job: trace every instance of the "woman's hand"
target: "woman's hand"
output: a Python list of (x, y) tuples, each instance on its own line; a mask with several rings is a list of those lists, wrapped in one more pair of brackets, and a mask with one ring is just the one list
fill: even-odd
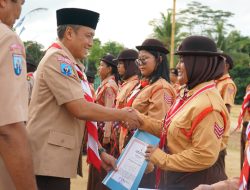
[(150, 161), (150, 158), (153, 153), (153, 152), (158, 148), (151, 145), (148, 145), (148, 146), (145, 152), (145, 159), (149, 161)]

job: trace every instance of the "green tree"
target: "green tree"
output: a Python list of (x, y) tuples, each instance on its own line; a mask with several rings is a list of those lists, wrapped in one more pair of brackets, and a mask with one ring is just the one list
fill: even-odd
[(26, 51), (26, 58), (33, 62), (34, 64), (38, 65), (40, 61), (44, 55), (45, 51), (43, 51), (44, 46), (41, 44), (35, 41), (25, 41), (24, 44)]
[[(159, 19), (155, 19), (149, 22), (149, 26), (150, 24), (153, 28), (153, 30), (152, 37), (153, 37), (161, 41), (168, 50), (170, 50), (171, 41), (172, 23), (172, 13), (170, 9), (169, 11), (168, 9), (167, 14), (161, 13), (161, 18)], [(180, 23), (176, 22), (175, 27), (175, 47), (177, 47), (177, 46), (183, 38), (185, 36), (187, 36), (183, 33), (180, 33), (180, 30), (182, 26)], [(177, 62), (175, 59), (175, 63)]]
[(106, 42), (102, 47), (103, 51), (104, 54), (102, 55), (109, 53), (115, 56), (116, 58), (120, 52), (124, 49), (124, 46), (121, 44), (117, 42), (113, 41), (108, 41), (110, 42)]
[(204, 35), (213, 35), (213, 34), (217, 29), (213, 27), (217, 24), (219, 24), (223, 23), (223, 24), (226, 29), (232, 28), (233, 26), (232, 24), (228, 24), (228, 19), (234, 15), (233, 13), (225, 11), (219, 10), (214, 10), (212, 9), (208, 6), (202, 4), (199, 2), (193, 1), (187, 4), (187, 8), (182, 10), (177, 13), (177, 21), (183, 25), (189, 35), (197, 34)]
[(239, 65), (239, 64), (235, 66), (235, 68), (230, 71), (230, 74), (232, 77), (233, 78), (238, 90), (236, 95), (235, 102), (237, 104), (241, 104), (243, 100), (244, 94), (245, 96), (245, 91), (248, 84), (250, 84), (250, 68), (249, 66)]

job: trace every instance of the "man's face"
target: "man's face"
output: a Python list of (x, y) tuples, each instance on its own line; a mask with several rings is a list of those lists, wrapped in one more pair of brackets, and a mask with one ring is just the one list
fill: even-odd
[(79, 26), (81, 27), (76, 31), (73, 31), (71, 41), (71, 48), (70, 50), (75, 59), (83, 59), (87, 57), (89, 50), (92, 46), (93, 45), (94, 29), (87, 27), (83, 26)]
[(12, 28), (15, 22), (19, 17), (21, 13), (22, 5), (24, 4), (25, 0), (7, 0), (5, 5), (4, 6), (4, 11), (6, 14), (5, 13), (2, 19), (1, 17), (2, 22), (6, 24), (7, 25)]

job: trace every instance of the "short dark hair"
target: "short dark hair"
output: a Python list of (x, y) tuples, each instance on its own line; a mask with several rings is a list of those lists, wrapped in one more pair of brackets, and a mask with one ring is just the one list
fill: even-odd
[(139, 70), (137, 64), (136, 66), (135, 60), (121, 60), (117, 63), (119, 64), (121, 63), (123, 64), (125, 69), (125, 73), (123, 77), (122, 76), (122, 80), (126, 80), (132, 76), (137, 75), (139, 74)]
[(67, 28), (67, 27), (71, 27), (74, 31), (74, 32), (78, 32), (76, 31), (82, 26), (78, 25), (72, 25), (68, 24), (70, 25), (59, 25), (57, 28), (57, 35), (60, 40), (64, 37), (65, 32)]

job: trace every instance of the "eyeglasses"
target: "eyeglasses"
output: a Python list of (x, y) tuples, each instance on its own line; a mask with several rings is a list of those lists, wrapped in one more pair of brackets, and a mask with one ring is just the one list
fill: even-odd
[(135, 63), (138, 65), (136, 66), (146, 65), (147, 63), (147, 59), (149, 58), (139, 58), (135, 60)]

